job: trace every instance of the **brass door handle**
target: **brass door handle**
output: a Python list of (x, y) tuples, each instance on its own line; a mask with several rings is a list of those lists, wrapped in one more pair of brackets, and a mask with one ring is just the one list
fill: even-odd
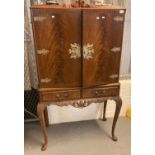
[(91, 44), (87, 43), (87, 44), (83, 46), (83, 58), (89, 60), (87, 59), (92, 59), (93, 57), (94, 50), (93, 46), (95, 45)]

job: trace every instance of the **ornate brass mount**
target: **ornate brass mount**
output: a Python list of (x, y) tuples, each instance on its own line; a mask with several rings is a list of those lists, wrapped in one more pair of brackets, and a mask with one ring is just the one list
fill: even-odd
[(80, 100), (73, 103), (74, 108), (75, 107), (78, 108), (88, 107), (87, 106), (91, 103), (84, 100)]
[(72, 43), (74, 44), (70, 44), (69, 55), (70, 53), (70, 58), (72, 59), (76, 59), (81, 57), (80, 45), (76, 43)]
[(111, 79), (115, 79), (119, 77), (118, 74), (113, 74), (108, 77)]
[(40, 79), (40, 82), (43, 83), (50, 83), (51, 81), (51, 79), (49, 78), (43, 78), (45, 79)]
[(34, 16), (33, 20), (34, 18), (34, 21), (39, 21), (40, 22), (46, 19), (46, 17), (44, 16)]
[(49, 52), (49, 50), (43, 49), (39, 50), (37, 50), (37, 54), (42, 55), (47, 55)]
[(89, 60), (87, 59), (91, 59), (94, 57), (92, 55), (94, 52), (93, 44), (89, 44), (89, 43), (85, 45), (84, 44), (83, 51), (83, 58)]
[(114, 47), (111, 49), (112, 50), (110, 51), (115, 53), (116, 52), (120, 52), (121, 48), (119, 47)]
[(116, 16), (112, 19), (117, 22), (122, 22), (124, 20), (123, 16)]

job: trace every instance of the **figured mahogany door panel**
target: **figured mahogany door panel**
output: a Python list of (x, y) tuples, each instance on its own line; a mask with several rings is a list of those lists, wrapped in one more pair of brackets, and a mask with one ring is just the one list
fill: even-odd
[(112, 15), (111, 19), (112, 19), (111, 25), (112, 23), (111, 32), (112, 34), (110, 48), (110, 53), (109, 70), (109, 78), (110, 82), (117, 82), (119, 79), (119, 77), (120, 63), (122, 47), (123, 31), (125, 14), (125, 10), (124, 9), (122, 10), (114, 10), (112, 11)]
[(52, 9), (34, 9), (32, 11), (34, 39), (36, 48), (37, 60), (39, 79), (39, 87), (42, 88), (60, 88), (66, 87), (64, 88), (81, 87), (81, 53), (80, 49), (81, 43), (81, 11), (77, 9), (76, 11), (72, 9), (64, 11), (65, 10), (56, 9), (50, 10)]
[(110, 11), (104, 10), (97, 10), (93, 9), (91, 10), (85, 9), (87, 10), (83, 10), (83, 87), (92, 87), (98, 85), (102, 85), (108, 83), (109, 77), (109, 65), (110, 55), (109, 51), (110, 51), (111, 31), (111, 15)]

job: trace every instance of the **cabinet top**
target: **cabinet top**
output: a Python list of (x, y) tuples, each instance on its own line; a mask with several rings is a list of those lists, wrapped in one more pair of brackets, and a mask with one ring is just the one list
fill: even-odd
[(125, 7), (121, 6), (111, 5), (97, 6), (91, 5), (91, 7), (87, 8), (79, 8), (81, 7), (77, 8), (69, 7), (65, 7), (61, 5), (32, 5), (31, 8), (34, 9), (104, 9), (102, 10), (106, 9), (104, 10), (109, 9), (113, 9), (111, 10), (116, 9), (127, 9)]

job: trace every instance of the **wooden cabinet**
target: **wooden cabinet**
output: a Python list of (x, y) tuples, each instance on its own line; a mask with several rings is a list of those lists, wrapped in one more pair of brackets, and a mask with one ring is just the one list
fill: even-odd
[(44, 133), (45, 143), (41, 150), (45, 150), (47, 146), (47, 135), (45, 123), (44, 112), (47, 105), (51, 104), (55, 104), (59, 106), (70, 105), (77, 107), (85, 107), (94, 102), (101, 103), (99, 102), (104, 102), (104, 107), (103, 120), (105, 120), (105, 111), (108, 98), (114, 100), (116, 104), (116, 109), (112, 129), (112, 139), (117, 140), (114, 134), (115, 127), (122, 103), (121, 99), (119, 96), (119, 73), (121, 53), (122, 46), (124, 18), (125, 14), (125, 9), (121, 7), (107, 6), (96, 8), (68, 8), (49, 6), (32, 6), (31, 10), (33, 31), (36, 53), (38, 72), (39, 84), (38, 88), (40, 99), (38, 106), (38, 114)]

